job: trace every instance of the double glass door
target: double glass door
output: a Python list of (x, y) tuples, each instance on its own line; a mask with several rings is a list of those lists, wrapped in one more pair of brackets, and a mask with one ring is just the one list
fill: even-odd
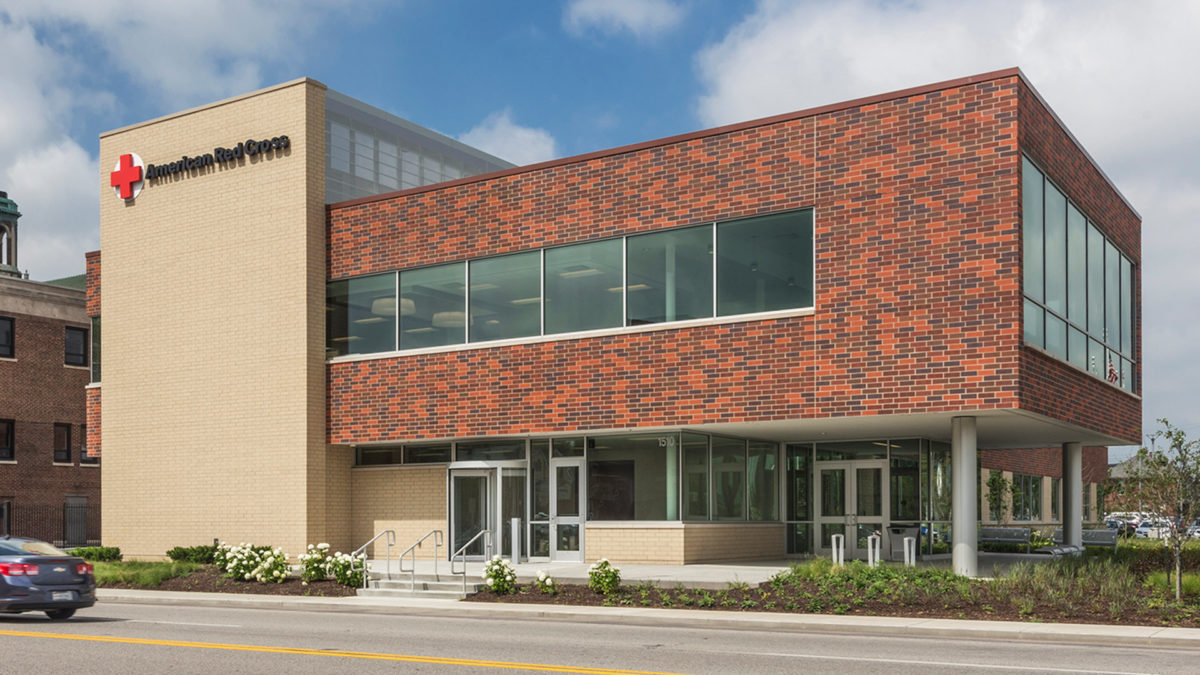
[[(534, 495), (534, 504), (542, 503), (549, 508), (536, 512), (531, 524), (531, 557), (548, 557), (551, 561), (583, 562), (584, 509), (583, 458), (553, 458), (549, 460), (548, 483), (548, 501)], [(534, 490), (542, 489), (535, 481)]]
[[(518, 554), (525, 554), (524, 543), (520, 539), (525, 529), (526, 472), (524, 468), (508, 467), (477, 469), (453, 469), (450, 473), (451, 511), (451, 555), (470, 543), (464, 553), (471, 559), (480, 559), (497, 553), (509, 558), (513, 550), (512, 528), (511, 523), (513, 518), (519, 519), (517, 544), (522, 549)], [(487, 537), (474, 538), (483, 530), (490, 530), (492, 549), (486, 550)]]
[(889, 502), (886, 478), (886, 460), (862, 460), (845, 462), (818, 462), (816, 487), (817, 522), (820, 550), (825, 551), (832, 549), (832, 535), (845, 534), (846, 558), (867, 558), (867, 538), (874, 534), (881, 535), (881, 547), (888, 519), (887, 508)]

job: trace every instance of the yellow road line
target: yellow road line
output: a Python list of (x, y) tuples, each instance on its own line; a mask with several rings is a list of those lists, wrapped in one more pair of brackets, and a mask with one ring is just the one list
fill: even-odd
[(334, 651), (300, 648), (229, 644), (103, 636), (0, 630), (0, 636), (27, 637), (114, 643), (180, 647), (235, 651), (258, 652), (313, 656), (327, 656), (459, 666), (575, 673), (590, 675), (678, 675), (651, 671), (641, 671), (496, 661), (363, 652)]

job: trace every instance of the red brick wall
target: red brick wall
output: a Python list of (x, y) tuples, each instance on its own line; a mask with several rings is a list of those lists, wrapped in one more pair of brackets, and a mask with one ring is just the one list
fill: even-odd
[(1011, 73), (996, 79), (854, 106), (481, 180), (330, 207), (328, 274), (335, 278), (807, 206), (814, 206), (817, 279), (814, 316), (335, 364), (328, 367), (330, 436), (334, 444), (384, 438), (411, 438), (1015, 407), (1020, 336), (1017, 115), (1017, 78)]
[[(1021, 81), (1019, 146), (1067, 195), (1097, 227), (1109, 237), (1133, 262), (1136, 308), (1134, 315), (1134, 351), (1137, 367), (1136, 390), (1141, 392), (1140, 250), (1141, 219), (1115, 190), (1030, 87)], [(1088, 428), (1100, 429), (1133, 443), (1141, 443), (1141, 400), (1136, 397), (1031, 348), (1024, 348), (1021, 357), (1021, 408)]]
[[(1062, 478), (1062, 455), (1061, 448), (1035, 448), (1037, 449), (980, 450), (980, 467), (985, 470), (993, 469), (1028, 475), (1037, 475)], [(1084, 483), (1103, 483), (1107, 478), (1107, 469), (1108, 453), (1105, 447), (1084, 446), (1082, 450), (1082, 471)]]
[[(0, 362), (0, 417), (15, 420), (14, 451), (15, 464), (0, 464), (0, 498), (12, 498), (18, 507), (62, 506), (66, 495), (86, 495), (90, 504), (100, 505), (100, 471), (94, 467), (79, 467), (79, 450), (83, 443), (82, 426), (85, 422), (84, 389), (90, 377), (86, 369), (64, 367), (64, 326), (69, 325), (85, 326), (59, 320), (20, 314), (5, 314), (14, 318), (15, 360)], [(71, 424), (72, 466), (54, 466), (53, 461), (54, 423)]]
[(101, 390), (98, 386), (86, 390), (87, 449), (89, 457), (101, 457)]
[(92, 251), (85, 254), (86, 262), (86, 270), (85, 277), (87, 300), (86, 313), (88, 317), (101, 316), (101, 295), (100, 291), (101, 275), (101, 251)]

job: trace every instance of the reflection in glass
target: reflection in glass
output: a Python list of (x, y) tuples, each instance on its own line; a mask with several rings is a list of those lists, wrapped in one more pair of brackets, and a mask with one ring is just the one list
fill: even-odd
[(580, 526), (577, 524), (560, 524), (556, 525), (557, 539), (556, 551), (560, 553), (565, 552), (576, 552), (580, 550)]
[(787, 509), (786, 518), (790, 521), (803, 521), (812, 519), (810, 510), (811, 460), (811, 445), (787, 445), (786, 456)]
[(845, 525), (838, 523), (821, 523), (821, 547), (825, 549), (832, 549), (832, 536), (838, 534), (845, 534)]
[(1065, 322), (1051, 314), (1046, 313), (1046, 350), (1058, 358), (1065, 360), (1067, 359), (1067, 327)]
[(846, 502), (845, 489), (845, 469), (824, 469), (820, 471), (821, 487), (821, 516), (826, 517), (837, 517), (846, 515), (845, 506)]
[(541, 327), (541, 256), (539, 250), (523, 253), (479, 260), (470, 261), (469, 326), (469, 340), (473, 342), (540, 335)]
[(786, 553), (790, 555), (812, 553), (811, 528), (811, 523), (790, 523), (786, 529)]
[(1072, 205), (1068, 203), (1067, 230), (1067, 279), (1069, 296), (1067, 313), (1070, 321), (1081, 327), (1086, 327), (1087, 297), (1086, 239), (1087, 235), (1086, 218)]
[[(480, 532), (487, 528), (488, 514), (488, 481), (487, 476), (453, 475), (454, 536), (451, 550), (457, 551)], [(484, 554), (484, 538), (480, 537), (464, 552), (468, 555), (479, 556)]]
[(396, 273), (390, 273), (335, 281), (327, 283), (326, 311), (327, 357), (355, 354), (392, 351), (396, 349)]
[[(501, 468), (501, 520), (499, 528), (501, 532), (501, 553), (506, 556), (511, 555), (513, 548), (511, 523), (513, 519), (518, 519), (521, 523), (518, 533), (518, 538), (524, 530), (526, 506), (526, 473), (524, 469), (514, 468)], [(525, 552), (524, 542), (518, 540), (517, 544), (520, 548), (518, 557)]]
[(856, 515), (860, 517), (882, 517), (882, 470), (878, 468), (857, 468), (856, 473)]
[(1024, 286), (1024, 293), (1038, 302), (1043, 299), (1043, 275), (1044, 267), (1043, 248), (1044, 244), (1043, 231), (1043, 185), (1042, 174), (1031, 162), (1023, 158), (1022, 167), (1022, 194), (1023, 202), (1022, 211)]
[(684, 518), (690, 520), (705, 520), (709, 519), (708, 506), (708, 468), (709, 464), (708, 451), (708, 436), (690, 433), (682, 433), (682, 441), (684, 476)]
[(1047, 181), (1045, 185), (1045, 214), (1044, 218), (1045, 238), (1045, 303), (1048, 308), (1061, 315), (1065, 315), (1067, 310), (1067, 256), (1066, 199), (1064, 195)]
[(1045, 310), (1034, 302), (1027, 299), (1024, 302), (1024, 338), (1025, 342), (1039, 347), (1044, 348), (1045, 344), (1044, 339), (1044, 322)]
[(811, 209), (723, 223), (717, 226), (717, 312), (720, 316), (813, 306), (813, 230)]
[(889, 477), (890, 481), (890, 516), (893, 521), (916, 521), (919, 517), (919, 452), (920, 442), (916, 440), (894, 441), (891, 453)]
[(1120, 268), (1119, 264), (1120, 256), (1116, 249), (1111, 242), (1105, 241), (1105, 325), (1104, 342), (1110, 346), (1119, 347), (1120, 339)]
[(549, 249), (545, 250), (545, 334), (551, 334), (622, 326), (622, 294), (623, 286), (622, 241), (618, 239)]
[(474, 442), (461, 442), (457, 444), (456, 455), (456, 461), (484, 461), (521, 460), (525, 459), (525, 441), (518, 439), (482, 441)]
[(748, 446), (747, 473), (749, 488), (749, 521), (765, 521), (778, 519), (778, 500), (777, 496), (778, 478), (778, 448), (776, 444), (756, 441), (751, 441)]
[(400, 275), (400, 298), (398, 310), (400, 317), (400, 349), (407, 349), (462, 344), (466, 337), (466, 325), (465, 266), (462, 262), (419, 269), (403, 271)]
[(627, 303), (628, 325), (638, 325), (710, 317), (713, 311), (712, 226), (663, 231), (627, 238)]
[(555, 471), (555, 483), (556, 517), (578, 517), (580, 513), (579, 504), (580, 500), (579, 467), (572, 465), (567, 466), (556, 466)]
[(940, 520), (949, 521), (951, 517), (952, 491), (951, 470), (951, 453), (949, 444), (937, 442), (930, 442), (929, 456), (930, 460), (930, 509), (932, 520)]
[(532, 520), (537, 521), (546, 520), (550, 517), (549, 476), (549, 441), (541, 439), (531, 441), (529, 462), (531, 479), (532, 509)]
[(1088, 310), (1087, 331), (1092, 337), (1102, 338), (1104, 329), (1104, 248), (1105, 240), (1099, 230), (1089, 223), (1087, 229), (1087, 262)]
[(588, 520), (664, 520), (677, 518), (677, 508), (668, 509), (668, 503), (678, 504), (677, 479), (668, 481), (668, 472), (678, 472), (678, 465), (670, 459), (678, 454), (678, 434), (641, 434), (591, 437), (587, 454), (588, 473), (586, 481)]
[(714, 520), (745, 520), (746, 448), (746, 442), (742, 440), (717, 437), (712, 437), (712, 467)]

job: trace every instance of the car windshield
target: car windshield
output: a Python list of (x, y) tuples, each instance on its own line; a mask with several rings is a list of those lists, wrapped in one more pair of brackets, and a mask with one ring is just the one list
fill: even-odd
[(9, 556), (35, 555), (54, 556), (64, 556), (68, 554), (45, 542), (37, 541), (5, 540), (0, 540), (0, 555)]

